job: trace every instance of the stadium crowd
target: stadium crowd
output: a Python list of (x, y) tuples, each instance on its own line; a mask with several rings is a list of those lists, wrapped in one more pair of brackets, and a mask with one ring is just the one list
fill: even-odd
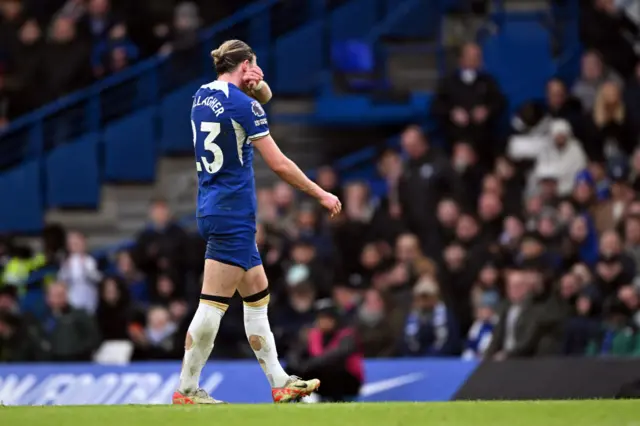
[(18, 116), (83, 87), (101, 78), (118, 72), (139, 60), (158, 53), (163, 55), (191, 47), (196, 43), (199, 29), (227, 16), (247, 4), (249, 0), (235, 0), (231, 2), (214, 2), (202, 0), (182, 1), (178, 0), (131, 1), (121, 0), (1, 0), (0, 5), (0, 125), (4, 126)]
[[(508, 137), (501, 137), (499, 121), (507, 113), (507, 103), (496, 80), (482, 69), (482, 50), (473, 43), (463, 47), (459, 69), (439, 82), (430, 114), (440, 125), (441, 137), (429, 135), (418, 125), (409, 126), (401, 135), (400, 149), (386, 148), (379, 153), (376, 181), (343, 181), (329, 165), (317, 170), (317, 183), (343, 199), (344, 214), (329, 220), (311, 200), (302, 199), (283, 182), (258, 191), (259, 217), (256, 239), (271, 286), (271, 322), (281, 354), (289, 354), (290, 365), (302, 369), (307, 329), (313, 326), (318, 313), (334, 317), (340, 327), (351, 327), (365, 357), (457, 356), (498, 359), (552, 355), (595, 355), (640, 356), (640, 117), (640, 62), (623, 30), (637, 35), (639, 29), (608, 6), (613, 2), (598, 0), (583, 15), (582, 36), (585, 47), (579, 79), (570, 86), (558, 78), (548, 81), (545, 100), (527, 102), (514, 112)], [(103, 340), (132, 340), (135, 359), (181, 359), (183, 340), (200, 287), (205, 242), (173, 219), (166, 202), (158, 198), (149, 205), (149, 226), (141, 231), (132, 245), (111, 256), (97, 258), (88, 253), (83, 235), (51, 225), (43, 234), (44, 251), (34, 256), (8, 238), (0, 242), (0, 361), (88, 360)], [(223, 358), (253, 357), (244, 333), (240, 299), (227, 310), (212, 356)], [(67, 1), (59, 16), (51, 34), (64, 33), (79, 16), (91, 16), (77, 9), (85, 2)], [(19, 25), (21, 35), (38, 32), (44, 23), (36, 20)], [(155, 43), (134, 42), (148, 53), (165, 44), (152, 37)], [(105, 23), (85, 27), (109, 38)], [(89, 9), (105, 4), (105, 0), (89, 1)], [(2, 35), (6, 37), (7, 5)], [(382, 184), (384, 193), (371, 191)]]

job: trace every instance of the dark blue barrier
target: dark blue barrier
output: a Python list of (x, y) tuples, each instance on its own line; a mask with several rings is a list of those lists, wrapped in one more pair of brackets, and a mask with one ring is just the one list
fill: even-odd
[(193, 151), (193, 137), (190, 122), (190, 108), (193, 101), (193, 96), (200, 84), (190, 84), (173, 92), (165, 97), (160, 106), (159, 114), (159, 118), (161, 129), (161, 141), (160, 145), (163, 153), (167, 154), (190, 153)]
[(0, 208), (0, 232), (17, 232), (30, 233), (39, 231), (43, 225), (43, 204), (41, 187), (42, 181), (41, 168), (38, 160), (27, 162), (0, 176), (0, 200), (2, 200), (2, 208)]
[(95, 208), (99, 204), (100, 189), (99, 134), (90, 134), (71, 143), (62, 146), (48, 154), (45, 162), (46, 184), (46, 199), (48, 207), (59, 208)]
[[(140, 363), (127, 366), (105, 366), (86, 364), (56, 364), (0, 365), (0, 401), (6, 405), (152, 404), (168, 404), (179, 380), (180, 362)], [(361, 391), (361, 401), (449, 401), (476, 368), (478, 363), (455, 360), (420, 359), (416, 360), (383, 360), (366, 362), (366, 382)], [(258, 363), (254, 361), (237, 361), (233, 362), (211, 362), (206, 366), (200, 384), (217, 398), (236, 403), (264, 403), (271, 402), (270, 388)]]
[(104, 134), (105, 154), (105, 180), (112, 182), (150, 182), (154, 180), (157, 156), (155, 122), (155, 107), (151, 107), (130, 115), (107, 127)]

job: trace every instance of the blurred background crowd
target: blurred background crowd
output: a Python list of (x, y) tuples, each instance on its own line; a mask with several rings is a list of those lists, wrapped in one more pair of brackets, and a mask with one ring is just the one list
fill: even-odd
[(191, 47), (197, 43), (198, 30), (229, 15), (251, 2), (247, 0), (228, 2), (157, 0), (149, 2), (114, 0), (1, 0), (0, 9), (0, 125), (6, 125), (11, 120), (46, 103), (84, 87), (99, 79), (121, 71), (133, 63), (157, 53), (164, 55)]
[[(419, 125), (411, 125), (403, 131), (398, 148), (379, 152), (375, 181), (343, 181), (330, 165), (314, 173), (318, 184), (342, 198), (345, 212), (331, 221), (312, 203), (282, 183), (258, 191), (259, 211), (257, 241), (272, 291), (271, 319), (279, 350), (294, 367), (303, 358), (308, 327), (351, 329), (365, 357), (409, 357), (432, 356), (499, 359), (551, 355), (593, 355), (640, 356), (640, 149), (640, 62), (633, 46), (640, 33), (636, 24), (609, 1), (599, 0), (586, 4), (581, 20), (583, 53), (580, 78), (570, 86), (558, 79), (548, 81), (545, 99), (526, 101), (509, 120), (507, 137), (497, 130), (506, 124), (507, 101), (493, 76), (482, 70), (482, 51), (475, 43), (463, 46), (458, 68), (439, 82), (430, 111), (424, 111), (437, 119), (444, 138), (434, 138)], [(104, 340), (131, 340), (135, 346), (134, 359), (181, 359), (183, 341), (200, 289), (204, 244), (189, 222), (176, 221), (163, 198), (149, 204), (149, 227), (140, 231), (132, 245), (109, 257), (88, 254), (83, 234), (51, 224), (43, 234), (43, 251), (35, 254), (7, 236), (0, 244), (0, 361), (88, 360)], [(179, 48), (200, 25), (219, 19), (221, 2), (123, 2), (103, 0), (2, 1), (0, 115), (5, 120), (115, 71), (142, 57)], [(225, 316), (213, 356), (221, 358), (253, 357), (244, 334), (241, 301), (237, 298)]]

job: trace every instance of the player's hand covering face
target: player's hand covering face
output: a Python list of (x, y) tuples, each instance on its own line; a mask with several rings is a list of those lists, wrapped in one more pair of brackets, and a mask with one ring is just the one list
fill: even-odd
[(257, 84), (263, 80), (264, 76), (263, 72), (257, 64), (252, 64), (250, 62), (243, 76), (243, 81), (248, 89), (253, 89)]

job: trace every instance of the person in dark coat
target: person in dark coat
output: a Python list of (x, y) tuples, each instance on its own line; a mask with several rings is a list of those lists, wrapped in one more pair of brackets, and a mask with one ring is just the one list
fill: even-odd
[(124, 280), (116, 277), (107, 277), (100, 283), (99, 290), (99, 300), (96, 315), (97, 323), (101, 333), (101, 337), (105, 340), (128, 340), (128, 328), (131, 317), (131, 313), (130, 296)]
[(482, 50), (476, 43), (469, 43), (463, 46), (460, 60), (459, 69), (439, 82), (432, 107), (432, 112), (444, 127), (449, 141), (455, 142), (462, 141), (469, 141), (474, 147), (482, 163), (490, 166), (495, 153), (493, 127), (504, 110), (506, 102), (495, 79), (488, 73), (482, 70)]
[(90, 45), (77, 36), (75, 24), (71, 19), (61, 17), (54, 21), (52, 35), (44, 51), (44, 66), (46, 70), (45, 78), (43, 82), (43, 90), (47, 95), (47, 99), (51, 100), (70, 93), (87, 85), (91, 82), (90, 56)]
[(172, 218), (167, 201), (163, 199), (155, 199), (150, 203), (149, 214), (150, 222), (148, 227), (138, 235), (134, 250), (134, 256), (136, 263), (142, 271), (149, 276), (151, 281), (161, 272), (171, 269), (180, 274), (184, 272), (187, 234)]
[[(462, 192), (458, 181), (446, 157), (435, 149), (431, 148), (425, 135), (419, 127), (411, 126), (403, 132), (401, 141), (403, 149), (408, 154), (408, 160), (398, 186), (399, 199), (404, 221), (408, 229), (420, 239), (424, 249), (428, 249), (429, 233), (438, 224), (434, 208), (442, 198), (453, 196), (455, 197)], [(434, 253), (425, 252), (431, 257)]]
[(492, 340), (485, 354), (488, 359), (502, 360), (517, 357), (530, 357), (536, 354), (540, 331), (539, 320), (539, 311), (533, 300), (533, 290), (530, 286), (523, 271), (512, 271), (507, 278), (507, 287), (506, 291), (508, 301), (499, 314), (499, 322), (494, 330)]
[(637, 24), (622, 10), (617, 8), (614, 0), (591, 0), (582, 2), (579, 25), (581, 41), (587, 49), (594, 49), (601, 54), (605, 62), (625, 78), (629, 77), (633, 72), (637, 58), (631, 39), (640, 37), (640, 30)]

